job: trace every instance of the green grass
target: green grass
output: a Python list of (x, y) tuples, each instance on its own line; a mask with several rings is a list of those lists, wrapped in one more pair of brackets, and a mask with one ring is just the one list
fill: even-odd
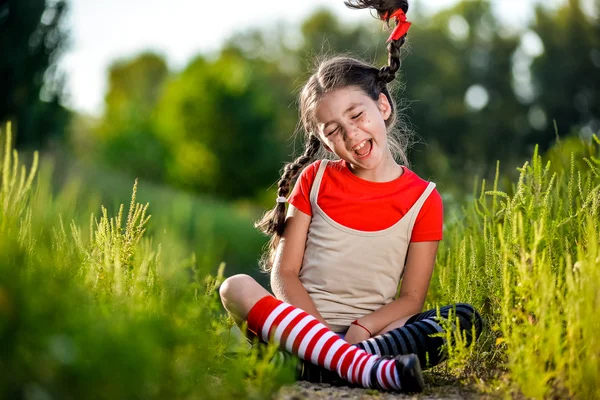
[[(148, 206), (137, 203), (135, 185), (129, 207), (120, 206), (113, 216), (104, 207), (95, 215), (87, 215), (88, 224), (80, 224), (74, 202), (83, 196), (72, 185), (53, 193), (47, 174), (35, 180), (35, 167), (26, 172), (11, 150), (9, 133), (2, 162), (0, 200), (0, 372), (0, 392), (7, 398), (88, 398), (115, 399), (148, 398), (207, 399), (268, 397), (281, 384), (291, 379), (290, 367), (276, 371), (268, 361), (270, 354), (259, 349), (249, 350), (245, 342), (230, 336), (231, 321), (222, 315), (216, 289), (223, 276), (223, 268), (216, 274), (209, 274), (216, 266), (192, 253), (178, 253), (187, 247), (165, 233), (166, 242), (160, 243), (146, 232), (149, 221)], [(237, 357), (227, 356), (236, 350)]]
[[(261, 213), (246, 206), (231, 206), (206, 198), (160, 188), (144, 182), (134, 185), (132, 179), (78, 166), (58, 172), (45, 157), (38, 163), (36, 154), (29, 157), (31, 168), (23, 167), (6, 139), (1, 163), (0, 212), (0, 372), (0, 392), (7, 398), (270, 398), (281, 385), (291, 381), (291, 364), (280, 370), (267, 361), (273, 357), (274, 347), (249, 349), (246, 343), (231, 335), (232, 321), (224, 316), (215, 290), (223, 277), (222, 259), (228, 261), (227, 274), (255, 269), (259, 251), (265, 239), (252, 228), (252, 221)], [(600, 204), (600, 143), (596, 137), (592, 142), (575, 139), (563, 140), (542, 158), (536, 153), (520, 170), (516, 183), (499, 176), (489, 185), (484, 180), (461, 211), (448, 218), (427, 303), (427, 307), (463, 301), (472, 303), (487, 320), (488, 329), (474, 347), (467, 348), (462, 337), (455, 334), (449, 361), (441, 367), (455, 376), (483, 379), (482, 391), (533, 398), (569, 397), (588, 399), (600, 397), (596, 383), (600, 381), (600, 320), (594, 312), (600, 307)]]
[[(190, 193), (145, 181), (139, 181), (137, 197), (143, 203), (150, 203), (151, 208), (161, 212), (152, 212), (153, 216), (146, 226), (148, 234), (161, 243), (178, 247), (177, 254), (194, 254), (204, 263), (213, 265), (212, 272), (216, 274), (216, 267), (222, 262), (226, 262), (228, 275), (241, 272), (248, 273), (266, 284), (266, 275), (260, 273), (257, 261), (267, 238), (253, 227), (253, 222), (261, 217), (264, 208), (246, 202), (228, 203), (205, 195)], [(52, 154), (43, 154), (39, 181), (48, 186), (47, 193), (54, 192), (55, 202), (61, 209), (61, 214), (68, 216), (67, 221), (75, 218), (80, 225), (87, 225), (91, 213), (98, 214), (102, 206), (106, 207), (109, 214), (116, 214), (121, 204), (131, 198), (131, 188), (136, 177), (78, 160), (73, 155), (55, 150)], [(28, 159), (34, 158), (30, 154)]]
[(458, 352), (454, 364), (460, 364), (459, 356), (471, 353), (470, 365), (485, 368), (477, 374), (489, 377), (490, 371), (506, 371), (504, 378), (509, 382), (505, 390), (532, 398), (559, 397), (598, 398), (600, 394), (597, 384), (600, 380), (600, 320), (596, 313), (600, 305), (600, 292), (596, 288), (600, 278), (600, 141), (595, 136), (592, 142), (570, 139), (559, 143), (547, 156), (550, 161), (545, 161), (535, 151), (532, 160), (521, 167), (518, 182), (500, 190), (498, 175), (490, 188), (484, 180), (476, 200), (464, 208), (461, 216), (449, 223), (439, 255), (429, 301), (435, 303), (469, 302), (482, 312), (491, 328), (480, 341), (478, 351)]

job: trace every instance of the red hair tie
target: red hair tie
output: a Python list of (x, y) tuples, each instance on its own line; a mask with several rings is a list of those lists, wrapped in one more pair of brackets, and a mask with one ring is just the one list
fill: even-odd
[(411, 25), (411, 22), (408, 22), (405, 13), (402, 9), (397, 9), (388, 19), (388, 15), (386, 12), (383, 16), (383, 20), (388, 20), (395, 17), (396, 26), (392, 33), (386, 42), (394, 41), (399, 39), (407, 33)]

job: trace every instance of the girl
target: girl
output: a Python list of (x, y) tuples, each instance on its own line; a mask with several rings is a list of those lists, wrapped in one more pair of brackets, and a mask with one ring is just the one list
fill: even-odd
[[(442, 237), (442, 200), (434, 184), (423, 180), (407, 168), (405, 136), (394, 130), (397, 114), (388, 86), (394, 80), (400, 64), (400, 49), (405, 41), (408, 24), (405, 20), (407, 1), (356, 0), (345, 3), (352, 8), (375, 8), (382, 19), (395, 18), (397, 26), (389, 41), (389, 65), (379, 69), (352, 58), (338, 57), (322, 63), (305, 85), (300, 94), (300, 115), (307, 139), (303, 155), (286, 165), (278, 186), (277, 205), (256, 225), (271, 237), (270, 248), (261, 261), (263, 268), (270, 272), (274, 297), (249, 276), (236, 274), (223, 282), (219, 292), (224, 306), (239, 324), (247, 322), (248, 330), (263, 340), (275, 340), (286, 350), (323, 369), (334, 372), (349, 383), (386, 390), (422, 391), (421, 365), (434, 365), (443, 360), (443, 338), (434, 334), (443, 332), (434, 309), (421, 314), (432, 273), (439, 241)], [(442, 317), (448, 318), (449, 309), (455, 309), (457, 320), (470, 341), (472, 332), (481, 333), (482, 321), (478, 313), (467, 303), (440, 308)], [(333, 158), (311, 162), (327, 154)], [(299, 181), (286, 199), (299, 174)]]

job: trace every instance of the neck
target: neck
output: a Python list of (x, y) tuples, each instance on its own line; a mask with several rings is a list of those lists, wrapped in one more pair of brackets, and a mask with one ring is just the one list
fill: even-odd
[(389, 149), (379, 164), (374, 169), (368, 169), (356, 168), (356, 166), (349, 163), (347, 164), (351, 172), (362, 179), (374, 182), (388, 182), (396, 179), (403, 174), (402, 168), (394, 159)]

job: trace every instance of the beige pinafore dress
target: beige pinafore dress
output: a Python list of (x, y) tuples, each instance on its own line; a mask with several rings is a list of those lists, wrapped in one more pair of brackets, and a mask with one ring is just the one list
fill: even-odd
[(323, 174), (327, 165), (327, 160), (322, 160), (310, 192), (310, 201), (313, 215), (309, 228), (304, 256), (299, 277), (319, 312), (335, 332), (344, 332), (353, 321), (378, 309), (394, 300), (398, 291), (399, 282), (402, 275), (411, 234), (416, 218), (422, 206), (435, 187), (434, 183), (430, 182), (422, 194), (411, 208), (400, 220), (390, 227), (380, 231), (361, 231), (346, 227), (332, 220), (318, 205), (318, 196)]

